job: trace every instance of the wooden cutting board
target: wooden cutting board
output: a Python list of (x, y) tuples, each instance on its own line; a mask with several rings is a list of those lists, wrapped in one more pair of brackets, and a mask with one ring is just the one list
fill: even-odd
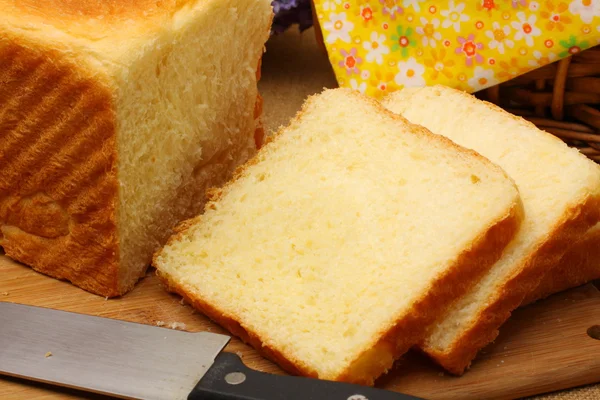
[[(468, 373), (459, 378), (449, 376), (423, 356), (415, 353), (404, 357), (389, 374), (378, 381), (377, 386), (430, 399), (505, 399), (532, 395), (600, 381), (600, 340), (593, 340), (586, 332), (591, 326), (600, 325), (600, 292), (591, 284), (555, 296), (517, 311), (503, 328), (500, 337), (480, 355)], [(180, 297), (166, 293), (151, 270), (132, 292), (121, 298), (108, 300), (85, 292), (67, 283), (51, 279), (0, 255), (0, 300), (54, 308), (152, 325), (161, 324), (167, 326), (175, 322), (184, 323), (186, 331), (208, 331), (222, 333), (226, 332), (180, 301)], [(0, 378), (0, 399), (57, 399), (106, 398), (9, 378)], [(255, 369), (278, 374), (283, 373), (275, 365), (259, 356), (254, 350), (234, 338), (225, 350), (238, 353), (246, 364)]]

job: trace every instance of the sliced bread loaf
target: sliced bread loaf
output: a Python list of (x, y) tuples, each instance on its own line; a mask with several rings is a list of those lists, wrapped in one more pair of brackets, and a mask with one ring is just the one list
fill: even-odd
[(537, 300), (542, 299), (556, 293), (582, 285), (593, 280), (600, 279), (600, 224), (598, 224), (573, 245), (561, 259), (558, 265), (551, 270), (542, 280), (536, 289), (527, 295), (522, 304), (528, 304)]
[(165, 243), (174, 225), (202, 211), (207, 188), (229, 180), (236, 166), (246, 161), (260, 143), (259, 102), (256, 70), (269, 34), (272, 13), (271, 0), (234, 0), (24, 1), (0, 0), (0, 244), (9, 256), (51, 276), (70, 281), (84, 289), (105, 296), (118, 296), (130, 290), (151, 262), (152, 254)]
[(463, 146), (474, 150), (501, 166), (517, 183), (525, 209), (525, 219), (519, 232), (497, 263), (469, 293), (452, 306), (448, 313), (435, 324), (426, 340), (422, 344), (422, 349), (449, 371), (456, 374), (462, 374), (479, 350), (495, 338), (501, 325), (539, 283), (546, 272), (556, 265), (569, 246), (600, 219), (600, 167), (553, 136), (536, 128), (533, 124), (512, 115), (497, 107), (478, 100), (469, 94), (442, 86), (419, 88), (405, 89), (394, 93), (384, 100), (384, 105), (408, 119), (450, 139)]
[(497, 259), (518, 228), (522, 216), (518, 190), (502, 170), (484, 158), (385, 110), (379, 103), (345, 89), (328, 90), (309, 99), (298, 116), (257, 154), (223, 189), (215, 190), (204, 214), (183, 224), (162, 250), (155, 255), (154, 264), (169, 289), (184, 296), (191, 304), (290, 372), (325, 379), (372, 384), (375, 378), (392, 366), (394, 360), (424, 337), (426, 326), (438, 317), (446, 305), (465, 292)]

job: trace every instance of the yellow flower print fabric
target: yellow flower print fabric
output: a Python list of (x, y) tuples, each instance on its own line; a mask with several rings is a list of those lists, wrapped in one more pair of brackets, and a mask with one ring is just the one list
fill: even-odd
[(312, 0), (328, 54), (340, 86), (353, 88), (376, 98), (403, 87), (442, 84), (473, 92), (504, 82), (526, 72), (596, 45), (600, 43), (600, 0), (436, 0)]

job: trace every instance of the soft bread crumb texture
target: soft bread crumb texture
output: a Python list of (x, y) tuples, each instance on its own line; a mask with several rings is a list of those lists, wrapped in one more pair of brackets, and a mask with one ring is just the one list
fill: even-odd
[(247, 160), (255, 151), (254, 135), (257, 125), (254, 116), (254, 105), (257, 100), (256, 71), (268, 33), (270, 18), (268, 1), (219, 0), (207, 2), (193, 2), (174, 15), (169, 29), (162, 30), (153, 40), (155, 44), (139, 53), (125, 75), (119, 75), (119, 96), (117, 102), (117, 116), (119, 122), (119, 181), (120, 185), (119, 228), (123, 282), (137, 278), (150, 261), (151, 255), (166, 241), (172, 227), (183, 218), (189, 218), (201, 211), (205, 202), (205, 192), (210, 187), (224, 182), (236, 167)]
[(110, 297), (126, 293), (143, 274), (154, 252), (164, 243), (178, 222), (197, 214), (204, 206), (206, 188), (226, 182), (235, 168), (255, 153), (255, 132), (261, 129), (256, 113), (261, 107), (257, 89), (258, 67), (272, 19), (270, 0), (177, 0), (72, 1), (54, 0), (24, 1), (0, 0), (0, 58), (2, 62), (0, 93), (0, 165), (4, 173), (0, 180), (0, 242), (8, 255), (50, 275), (70, 281), (95, 293)]
[(452, 140), (460, 145), (478, 152), (504, 169), (516, 183), (524, 206), (525, 218), (517, 235), (505, 250), (502, 257), (466, 296), (462, 297), (432, 329), (422, 348), (445, 368), (459, 375), (467, 367), (479, 349), (496, 337), (498, 328), (521, 302), (526, 294), (533, 290), (543, 277), (559, 260), (571, 242), (597, 222), (600, 217), (600, 167), (555, 137), (538, 129), (532, 124), (460, 91), (440, 86), (431, 87), (404, 89), (387, 97), (383, 102), (386, 107), (408, 119)]
[[(204, 214), (183, 224), (181, 230), (155, 257), (154, 264), (169, 287), (185, 295), (189, 301), (213, 315), (235, 333), (243, 329), (259, 348), (264, 348), (300, 372), (323, 379), (357, 381), (371, 385), (374, 378), (391, 367), (392, 360), (420, 340), (425, 332), (421, 325), (445, 305), (426, 310), (411, 328), (419, 336), (394, 338), (391, 344), (380, 345), (381, 338), (406, 320), (424, 311), (414, 308), (436, 293), (435, 282), (461, 271), (461, 254), (477, 249), (486, 233), (496, 225), (509, 220), (511, 227), (490, 240), (498, 242), (497, 255), (518, 229), (520, 204), (516, 187), (501, 169), (475, 154), (409, 123), (374, 102), (344, 89), (335, 89), (310, 98), (296, 119), (269, 143), (223, 188), (216, 191)], [(487, 254), (480, 256), (464, 278), (465, 283), (494, 262), (482, 262)], [(447, 296), (441, 303), (453, 300)]]

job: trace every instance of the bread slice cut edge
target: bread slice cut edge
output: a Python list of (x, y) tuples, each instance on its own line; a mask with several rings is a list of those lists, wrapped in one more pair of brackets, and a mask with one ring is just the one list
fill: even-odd
[[(424, 337), (427, 326), (435, 321), (449, 305), (448, 302), (468, 290), (475, 281), (474, 277), (480, 276), (486, 270), (481, 268), (482, 264), (491, 266), (500, 258), (502, 251), (519, 229), (521, 219), (519, 206), (515, 206), (505, 218), (497, 223), (488, 231), (474, 242), (473, 246), (459, 255), (453, 267), (431, 285), (436, 290), (431, 290), (418, 301), (411, 312), (403, 319), (398, 321), (368, 349), (357, 357), (353, 363), (338, 376), (331, 380), (367, 385), (373, 385), (376, 378), (388, 371), (396, 360)], [(164, 284), (167, 291), (180, 295), (190, 304), (213, 321), (255, 349), (264, 357), (279, 365), (282, 369), (291, 374), (315, 378), (319, 378), (317, 373), (298, 360), (284, 354), (277, 349), (265, 344), (258, 334), (243, 326), (235, 315), (229, 315), (218, 307), (204, 301), (193, 293), (193, 289), (179, 283), (169, 275), (157, 269), (156, 274)], [(183, 222), (179, 233), (184, 232), (188, 225)]]
[(583, 236), (579, 241), (569, 248), (568, 252), (561, 258), (558, 266), (545, 276), (540, 284), (533, 292), (529, 293), (521, 305), (526, 305), (545, 298), (553, 294), (580, 286), (594, 280), (600, 279), (600, 224), (598, 224)]
[(518, 308), (526, 296), (534, 290), (540, 282), (545, 273), (557, 264), (567, 248), (600, 219), (600, 197), (589, 196), (578, 205), (565, 211), (562, 218), (545, 240), (540, 241), (535, 251), (525, 260), (521, 262), (521, 266), (500, 286), (501, 290), (491, 295), (486, 307), (480, 308), (477, 315), (472, 318), (473, 322), (445, 351), (441, 351), (423, 342), (420, 347), (427, 355), (449, 372), (456, 375), (462, 375), (469, 367), (479, 351), (498, 336), (501, 325), (511, 316), (512, 310)]
[[(302, 362), (265, 343), (261, 336), (244, 325), (238, 316), (229, 314), (214, 304), (209, 304), (194, 293), (193, 289), (182, 284), (168, 274), (160, 270), (159, 260), (162, 250), (155, 253), (153, 265), (157, 266), (157, 274), (168, 291), (179, 294), (196, 309), (258, 351), (261, 355), (274, 362), (290, 374), (367, 385), (373, 385), (376, 378), (387, 372), (399, 357), (424, 339), (428, 326), (438, 319), (453, 302), (468, 291), (484, 273), (488, 271), (501, 256), (503, 251), (518, 231), (523, 218), (523, 211), (521, 201), (516, 201), (512, 208), (501, 218), (483, 230), (483, 234), (473, 240), (471, 247), (458, 254), (451, 267), (433, 281), (424, 295), (415, 302), (411, 312), (395, 322), (386, 332), (382, 332), (377, 341), (370, 345), (351, 362), (347, 368), (336, 376), (320, 377), (317, 372)], [(237, 170), (232, 179), (222, 188), (212, 188), (209, 194), (210, 202), (205, 207), (211, 207), (211, 203), (217, 201), (227, 187), (244, 175), (244, 170), (258, 161), (260, 154), (272, 142), (285, 131), (284, 127), (277, 133), (267, 139), (263, 148), (251, 159)], [(187, 231), (201, 220), (202, 214), (180, 224), (165, 247), (185, 236)], [(480, 154), (457, 145), (445, 137), (433, 134), (423, 127), (414, 125), (415, 129), (423, 132), (453, 147), (460, 148), (463, 153), (484, 159)], [(383, 108), (376, 100), (365, 99), (380, 108), (382, 112), (395, 119), (407, 122), (404, 118)], [(306, 104), (292, 121), (291, 125), (299, 122)], [(358, 94), (349, 92), (353, 97)]]

